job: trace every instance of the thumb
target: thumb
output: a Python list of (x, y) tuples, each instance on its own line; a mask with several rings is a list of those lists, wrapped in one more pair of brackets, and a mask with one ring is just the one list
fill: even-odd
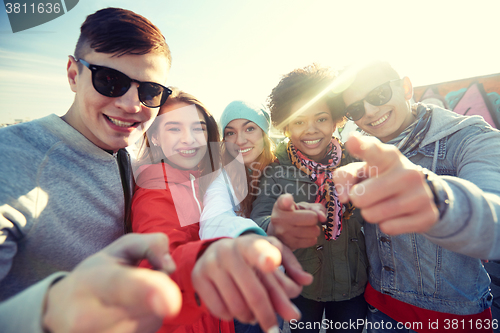
[(141, 234), (136, 234), (132, 233), (121, 237), (117, 240), (102, 250), (102, 252), (118, 259), (121, 264), (130, 265), (137, 265), (141, 260), (146, 259), (154, 268), (165, 272), (168, 274), (175, 272), (175, 264), (169, 253), (169, 243), (168, 238), (164, 233)]
[(96, 294), (100, 296), (103, 303), (110, 304), (124, 308), (138, 308), (144, 311), (150, 311), (160, 318), (167, 317), (171, 318), (175, 316), (180, 312), (182, 304), (182, 294), (177, 284), (166, 274), (148, 269), (123, 266), (119, 266), (118, 268), (101, 276), (102, 281), (94, 284)]
[(275, 203), (275, 208), (276, 208), (282, 211), (293, 211), (297, 209), (297, 206), (292, 195), (287, 193), (280, 195)]

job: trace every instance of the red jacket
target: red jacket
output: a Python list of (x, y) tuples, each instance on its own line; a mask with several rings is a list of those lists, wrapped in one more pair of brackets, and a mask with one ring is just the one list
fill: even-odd
[[(197, 305), (195, 294), (191, 281), (191, 272), (197, 259), (214, 240), (199, 240), (199, 219), (201, 212), (201, 202), (197, 196), (198, 190), (198, 183), (196, 179), (199, 175), (198, 171), (180, 170), (164, 163), (150, 165), (143, 166), (137, 171), (136, 186), (132, 203), (132, 226), (133, 232), (142, 233), (162, 232), (168, 235), (170, 251), (177, 266), (176, 272), (170, 276), (179, 285), (183, 298), (181, 313), (176, 317), (165, 321), (159, 332), (178, 333), (187, 332), (192, 333), (215, 332), (230, 333), (234, 332), (233, 321), (223, 321), (211, 315), (203, 304)], [(142, 263), (141, 267), (151, 267), (146, 263)]]

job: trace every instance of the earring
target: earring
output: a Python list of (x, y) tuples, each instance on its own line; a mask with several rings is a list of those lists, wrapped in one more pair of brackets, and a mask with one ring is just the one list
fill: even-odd
[(287, 130), (286, 129), (284, 135), (285, 133), (285, 137), (289, 138), (290, 136), (290, 132)]
[(155, 142), (153, 142), (153, 146), (157, 147), (159, 145)]

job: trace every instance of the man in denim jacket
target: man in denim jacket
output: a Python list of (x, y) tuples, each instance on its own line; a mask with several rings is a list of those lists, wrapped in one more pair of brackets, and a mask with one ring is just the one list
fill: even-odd
[(343, 93), (347, 117), (353, 120), (367, 134), (378, 138), (383, 144), (372, 138), (354, 136), (347, 141), (346, 146), (353, 155), (365, 161), (339, 169), (334, 178), (342, 202), (350, 201), (360, 210), (365, 221), (365, 237), (370, 265), (369, 282), (365, 296), (370, 306), (367, 325), (368, 332), (424, 332), (460, 329), (464, 332), (490, 331), (499, 324), (491, 318), (492, 296), (489, 289), (490, 279), (480, 259), (499, 258), (500, 249), (495, 249), (497, 220), (500, 213), (500, 133), (478, 116), (466, 117), (438, 107), (410, 103), (414, 91), (408, 77), (401, 78), (386, 62), (374, 62), (358, 71), (351, 85)]

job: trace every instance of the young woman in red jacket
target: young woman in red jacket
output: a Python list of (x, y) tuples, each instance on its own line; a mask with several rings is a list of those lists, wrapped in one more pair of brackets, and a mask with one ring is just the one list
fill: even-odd
[[(179, 286), (183, 295), (183, 307), (179, 316), (164, 322), (160, 332), (225, 332), (234, 332), (233, 317), (245, 322), (258, 321), (267, 332), (278, 332), (275, 311), (286, 319), (300, 316), (288, 299), (299, 294), (302, 286), (311, 282), (311, 276), (303, 271), (291, 252), (275, 239), (254, 235), (248, 235), (232, 239), (215, 239), (199, 240), (199, 219), (203, 207), (201, 201), (203, 191), (217, 174), (214, 169), (219, 168), (219, 136), (216, 122), (204, 106), (192, 95), (173, 89), (173, 93), (161, 108), (158, 116), (148, 131), (138, 157), (138, 168), (135, 173), (136, 187), (132, 204), (132, 228), (134, 232), (143, 233), (163, 232), (168, 235), (170, 252), (178, 268), (171, 277)], [(287, 266), (288, 277), (276, 268), (281, 264)], [(144, 267), (152, 267), (147, 263), (140, 263)], [(256, 269), (264, 273), (256, 274)]]

